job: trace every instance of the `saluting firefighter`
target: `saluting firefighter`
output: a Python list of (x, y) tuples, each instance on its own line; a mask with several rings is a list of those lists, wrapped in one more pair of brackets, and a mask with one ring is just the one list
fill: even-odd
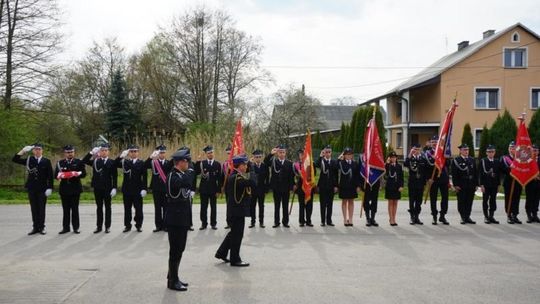
[(206, 229), (208, 225), (208, 218), (207, 213), (209, 203), (211, 208), (210, 222), (211, 228), (215, 230), (217, 229), (217, 194), (221, 192), (222, 183), (221, 185), (222, 177), (221, 164), (214, 159), (214, 150), (212, 146), (208, 145), (203, 150), (206, 156), (206, 160), (198, 160), (195, 165), (195, 173), (201, 177), (199, 188), (201, 203), (200, 217), (201, 223), (200, 231)]
[[(54, 181), (52, 166), (50, 160), (44, 157), (43, 156), (43, 145), (39, 143), (35, 143), (20, 150), (12, 159), (13, 162), (26, 166), (27, 178), (25, 186), (28, 192), (28, 196), (30, 203), (32, 216), (33, 228), (27, 235), (31, 235), (39, 233), (43, 235), (46, 234), (45, 223), (47, 197), (51, 195), (53, 187), (53, 179)], [(26, 158), (20, 157), (28, 152), (32, 151), (33, 155)]]
[(86, 174), (85, 164), (81, 160), (74, 157), (75, 153), (75, 148), (71, 145), (66, 145), (63, 148), (65, 158), (57, 162), (54, 176), (60, 181), (59, 192), (61, 198), (63, 213), (62, 229), (58, 234), (64, 234), (70, 231), (70, 221), (72, 224), (74, 233), (79, 234), (80, 221), (79, 218), (79, 201), (82, 190), (81, 178), (85, 178)]
[[(247, 172), (248, 164), (248, 158), (244, 155), (236, 155), (233, 159), (234, 170), (228, 178), (226, 186), (227, 198), (227, 214), (231, 229), (228, 233), (215, 254), (215, 257), (226, 262), (230, 262), (230, 266), (245, 267), (250, 265), (241, 259), (240, 254), (240, 250), (244, 232), (245, 222), (245, 217), (249, 217), (249, 213), (250, 201), (252, 197), (252, 190), (256, 185), (256, 175)], [(227, 257), (230, 250), (230, 258)]]
[(458, 211), (461, 217), (461, 224), (475, 224), (477, 223), (470, 218), (475, 193), (478, 183), (477, 168), (474, 159), (469, 156), (469, 148), (467, 144), (462, 144), (458, 147), (461, 154), (452, 160), (452, 180), (453, 186), (457, 194)]
[(274, 202), (274, 223), (273, 228), (276, 228), (280, 226), (280, 209), (282, 209), (283, 218), (281, 222), (285, 228), (289, 228), (289, 218), (288, 209), (290, 194), (293, 189), (294, 183), (293, 163), (290, 160), (286, 159), (286, 145), (280, 144), (271, 150), (271, 153), (265, 157), (264, 162), (270, 169), (270, 188), (272, 189)]
[(190, 168), (191, 158), (189, 149), (181, 149), (172, 154), (172, 159), (174, 166), (168, 174), (166, 188), (167, 201), (165, 210), (164, 221), (168, 233), (169, 247), (170, 245), (168, 264), (167, 287), (173, 290), (186, 291), (188, 286), (188, 282), (183, 282), (178, 278), (179, 267), (186, 245), (188, 231), (192, 225), (191, 212), (193, 185), (195, 181), (195, 174), (194, 170)]
[(337, 168), (338, 190), (339, 199), (342, 199), (342, 210), (344, 221), (344, 227), (353, 227), (354, 203), (354, 199), (358, 197), (358, 191), (360, 180), (359, 164), (352, 158), (354, 157), (352, 148), (346, 147), (338, 158)]
[(410, 224), (413, 225), (423, 225), (423, 223), (420, 219), (419, 216), (421, 212), (421, 206), (423, 198), (423, 192), (426, 181), (426, 165), (425, 158), (421, 156), (421, 148), (419, 144), (414, 144), (411, 149), (407, 158), (405, 159), (404, 166), (408, 168), (409, 172), (408, 184), (409, 196), (409, 202)]
[[(507, 213), (507, 223), (512, 224), (522, 224), (522, 222), (518, 219), (520, 198), (522, 191), (522, 187), (520, 183), (516, 181), (513, 182), (514, 178), (510, 175), (511, 171), (511, 166), (513, 162), (516, 151), (515, 143), (513, 140), (509, 145), (508, 150), (508, 154), (503, 156), (501, 161), (502, 165), (502, 173), (504, 173), (504, 178), (503, 183), (505, 198), (505, 210)], [(510, 213), (508, 213), (508, 205), (511, 200)], [(512, 191), (512, 196), (510, 199), (510, 193)], [(513, 190), (512, 187), (512, 182), (514, 185)]]
[(495, 158), (496, 150), (494, 145), (487, 145), (486, 154), (487, 156), (480, 161), (479, 167), (480, 187), (483, 194), (483, 205), (482, 203), (484, 218), (484, 223), (489, 224), (500, 224), (494, 217), (494, 214), (497, 208), (497, 202), (496, 202), (498, 190), (500, 183), (500, 172), (502, 171), (500, 160)]
[(256, 212), (257, 204), (259, 212), (258, 215), (259, 221), (259, 225), (261, 228), (265, 228), (264, 221), (264, 205), (266, 193), (268, 193), (269, 187), (269, 173), (268, 167), (263, 161), (263, 152), (257, 149), (252, 152), (252, 160), (250, 163), (251, 169), (249, 171), (256, 175), (257, 184), (252, 190), (252, 196), (250, 208), (251, 222), (249, 228), (254, 228), (256, 221)]
[(155, 220), (155, 228), (152, 232), (158, 232), (166, 229), (163, 223), (163, 218), (165, 210), (166, 198), (166, 193), (167, 189), (166, 184), (166, 178), (173, 166), (172, 162), (166, 159), (166, 153), (167, 149), (165, 145), (158, 145), (156, 148), (145, 162), (146, 168), (150, 169), (152, 174), (151, 177), (150, 188), (151, 186), (154, 205), (155, 215), (154, 222)]
[(303, 179), (301, 173), (303, 166), (302, 162), (304, 151), (302, 148), (297, 151), (298, 161), (294, 163), (293, 169), (296, 180), (296, 182), (293, 188), (298, 197), (299, 213), (299, 223), (300, 227), (308, 226), (309, 227), (313, 227), (311, 219), (313, 208), (313, 197), (315, 192), (313, 186), (310, 191), (311, 191), (310, 199), (307, 201), (305, 200), (306, 196), (302, 187), (303, 183)]
[(359, 158), (359, 185), (360, 189), (364, 192), (362, 204), (366, 215), (366, 227), (378, 227), (379, 225), (375, 219), (376, 213), (377, 213), (379, 192), (381, 184), (381, 179), (379, 178), (375, 183), (371, 184), (366, 181), (365, 171), (366, 165), (362, 162), (364, 162), (364, 156), (362, 153)]
[(130, 145), (127, 150), (123, 151), (116, 160), (117, 167), (122, 168), (123, 176), (123, 182), (122, 187), (124, 210), (124, 228), (123, 232), (127, 232), (131, 230), (132, 226), (132, 208), (135, 208), (135, 217), (134, 215), (135, 226), (138, 232), (142, 232), (143, 216), (143, 199), (147, 193), (147, 170), (144, 162), (138, 158), (139, 148), (137, 145)]
[(91, 186), (93, 187), (96, 205), (96, 213), (97, 217), (96, 222), (96, 229), (93, 233), (98, 233), (102, 231), (104, 222), (103, 209), (105, 207), (105, 234), (110, 232), (112, 212), (111, 202), (112, 198), (117, 194), (117, 181), (118, 177), (117, 168), (115, 161), (109, 158), (110, 145), (108, 143), (104, 143), (97, 147), (93, 148), (83, 159), (82, 162), (92, 167), (92, 175)]
[(317, 187), (319, 195), (320, 204), (321, 226), (334, 226), (332, 219), (333, 203), (334, 195), (338, 192), (337, 173), (337, 161), (331, 158), (332, 154), (331, 146), (327, 145), (322, 151), (318, 159), (313, 165), (320, 170), (320, 175), (318, 181)]
[[(538, 211), (540, 199), (540, 176), (537, 176), (526, 185), (526, 197), (525, 210), (527, 214), (527, 223), (540, 223), (540, 219), (538, 216)], [(535, 143), (533, 146), (531, 158), (532, 160), (537, 162), (540, 168), (539, 150), (538, 147)]]
[[(432, 180), (431, 177), (435, 168), (435, 153), (438, 140), (438, 136), (433, 136), (429, 143), (430, 145), (423, 154), (425, 159), (425, 175), (427, 179), (427, 185), (429, 186), (429, 190), (431, 213), (433, 218), (432, 222), (433, 226), (438, 224), (437, 220), (445, 225), (449, 225), (449, 223), (444, 216), (448, 213), (449, 187), (450, 182), (449, 177), (449, 169), (451, 161), (449, 159), (445, 159), (445, 164), (439, 175), (436, 170)], [(441, 203), (440, 214), (439, 212), (437, 206), (438, 193), (440, 193), (441, 199)]]
[(385, 167), (385, 173), (384, 177), (386, 182), (385, 189), (385, 197), (388, 201), (388, 206), (389, 220), (390, 226), (399, 226), (396, 222), (396, 217), (398, 202), (401, 198), (401, 194), (403, 190), (404, 182), (403, 168), (402, 168), (401, 164), (397, 163), (397, 155), (393, 150), (389, 155)]

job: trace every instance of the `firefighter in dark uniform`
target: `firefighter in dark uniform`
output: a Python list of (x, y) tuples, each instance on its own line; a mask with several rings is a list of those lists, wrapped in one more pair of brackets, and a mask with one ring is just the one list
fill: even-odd
[(423, 225), (423, 222), (419, 218), (421, 211), (421, 206), (423, 198), (423, 192), (426, 181), (426, 175), (425, 177), (426, 169), (425, 170), (426, 163), (425, 158), (421, 156), (421, 148), (419, 144), (414, 144), (407, 158), (405, 159), (404, 166), (408, 168), (409, 174), (408, 182), (409, 198), (410, 225)]
[[(449, 225), (449, 223), (444, 216), (448, 213), (449, 187), (449, 174), (450, 160), (446, 159), (445, 161), (445, 165), (440, 173), (435, 169), (435, 153), (438, 140), (438, 136), (433, 136), (430, 142), (430, 147), (428, 147), (423, 155), (425, 160), (425, 176), (427, 179), (427, 185), (429, 190), (431, 213), (433, 218), (432, 222), (433, 226), (438, 224), (437, 220), (445, 225)], [(439, 191), (441, 196), (441, 203), (440, 214), (437, 208), (437, 201)], [(436, 170), (432, 180), (431, 177), (433, 174), (433, 170)]]
[[(352, 223), (354, 212), (354, 201), (358, 196), (360, 179), (359, 175), (360, 175), (358, 164), (354, 159), (354, 155), (353, 150), (349, 147), (345, 147), (338, 159), (337, 167), (338, 193), (339, 198), (342, 200), (342, 211), (345, 227), (352, 227), (354, 223)], [(369, 219), (368, 222), (370, 224)]]
[[(526, 199), (525, 208), (527, 215), (527, 223), (540, 223), (540, 219), (538, 216), (538, 210), (540, 199), (540, 176), (537, 176), (526, 185)], [(538, 156), (539, 151), (537, 145), (533, 145), (532, 154), (532, 160), (537, 162), (537, 163), (540, 168), (540, 160)]]
[(286, 146), (282, 144), (271, 150), (271, 153), (265, 157), (264, 162), (269, 168), (270, 172), (270, 187), (273, 193), (274, 205), (274, 223), (273, 228), (276, 228), (280, 226), (280, 209), (282, 209), (283, 218), (282, 223), (285, 228), (289, 228), (289, 218), (288, 209), (290, 194), (294, 185), (294, 181), (293, 164), (290, 160), (286, 159)]
[(311, 219), (313, 208), (313, 197), (315, 192), (313, 186), (311, 189), (311, 194), (310, 199), (306, 202), (306, 196), (302, 187), (303, 183), (303, 179), (301, 173), (303, 165), (302, 161), (304, 150), (300, 148), (297, 152), (298, 156), (298, 161), (294, 163), (293, 168), (294, 173), (296, 180), (296, 184), (292, 187), (298, 197), (299, 213), (299, 221), (300, 227), (308, 226), (309, 227), (313, 227)]
[(251, 223), (249, 228), (254, 228), (256, 221), (256, 211), (257, 205), (259, 211), (258, 215), (259, 221), (259, 225), (261, 228), (265, 228), (264, 221), (264, 205), (266, 193), (268, 193), (269, 187), (269, 174), (267, 165), (262, 162), (263, 158), (263, 152), (257, 149), (253, 151), (252, 156), (252, 160), (250, 163), (250, 172), (256, 175), (257, 185), (252, 190), (252, 198), (250, 207)]
[(171, 161), (166, 159), (166, 146), (160, 144), (145, 162), (146, 168), (150, 169), (152, 174), (150, 185), (152, 192), (155, 214), (155, 228), (152, 232), (158, 232), (166, 229), (163, 223), (163, 217), (165, 210), (164, 210), (166, 203), (166, 178), (173, 166)]
[(458, 147), (460, 150), (460, 155), (455, 158), (452, 162), (452, 180), (453, 186), (457, 194), (458, 211), (461, 217), (461, 224), (475, 224), (477, 223), (470, 218), (475, 192), (477, 188), (478, 182), (477, 170), (475, 160), (469, 156), (469, 148), (467, 144), (462, 144)]
[[(53, 179), (54, 181), (52, 166), (50, 160), (42, 156), (43, 150), (43, 145), (39, 143), (36, 143), (30, 146), (26, 146), (13, 157), (12, 161), (19, 164), (25, 165), (28, 176), (24, 187), (27, 189), (32, 213), (33, 228), (27, 235), (31, 235), (39, 233), (43, 235), (46, 234), (45, 223), (47, 197), (51, 195), (53, 187)], [(32, 151), (33, 155), (26, 158), (21, 158), (21, 156), (31, 151)]]
[(81, 160), (74, 157), (75, 151), (74, 147), (71, 145), (66, 145), (63, 148), (65, 158), (57, 162), (54, 176), (60, 181), (59, 192), (61, 199), (63, 211), (63, 220), (62, 222), (63, 228), (58, 234), (64, 234), (70, 231), (70, 220), (72, 224), (74, 233), (79, 234), (80, 221), (79, 220), (79, 201), (82, 190), (81, 178), (85, 178), (86, 174), (85, 164)]
[(325, 225), (334, 226), (332, 219), (333, 201), (335, 194), (338, 191), (336, 167), (337, 169), (337, 161), (331, 158), (332, 150), (330, 146), (326, 146), (322, 151), (318, 159), (314, 164), (316, 168), (319, 168), (320, 174), (317, 186), (319, 195), (320, 203), (321, 224), (324, 228)]
[(499, 222), (493, 217), (497, 207), (496, 199), (500, 182), (501, 165), (500, 160), (495, 158), (495, 147), (492, 145), (488, 145), (486, 151), (487, 156), (482, 159), (479, 164), (479, 184), (482, 192), (483, 201), (482, 208), (483, 206), (484, 222), (487, 224), (499, 224)]
[(93, 187), (96, 205), (96, 213), (97, 217), (96, 224), (96, 229), (93, 233), (98, 233), (102, 231), (104, 222), (103, 209), (105, 207), (105, 233), (109, 233), (110, 231), (112, 213), (111, 200), (117, 193), (117, 167), (115, 161), (109, 158), (110, 145), (107, 142), (99, 146), (94, 148), (83, 158), (82, 162), (92, 167), (93, 172), (92, 176), (91, 185)]
[[(514, 180), (514, 178), (510, 175), (511, 171), (511, 166), (514, 158), (515, 152), (515, 144), (513, 140), (509, 145), (508, 150), (508, 154), (503, 156), (501, 160), (502, 167), (502, 171), (504, 174), (504, 178), (503, 183), (505, 198), (505, 212), (507, 212), (507, 223), (512, 224), (522, 224), (522, 222), (518, 219), (520, 198), (522, 191), (522, 187), (520, 183)], [(510, 198), (510, 193), (512, 189), (512, 183), (514, 183), (512, 198)], [(510, 213), (508, 213), (508, 205), (510, 202), (511, 199)]]
[(365, 173), (363, 170), (365, 170), (364, 160), (363, 159), (364, 155), (360, 155), (358, 163), (359, 165), (358, 171), (360, 172), (359, 177), (359, 185), (364, 193), (362, 197), (363, 201), (363, 206), (366, 216), (366, 227), (377, 227), (379, 226), (375, 219), (375, 216), (377, 212), (378, 204), (378, 199), (381, 182), (379, 178), (374, 184), (370, 185), (366, 180)]
[(208, 218), (207, 213), (209, 203), (211, 208), (210, 223), (212, 229), (217, 230), (217, 195), (221, 190), (221, 179), (222, 175), (221, 170), (221, 164), (214, 159), (214, 150), (212, 146), (206, 146), (203, 150), (206, 155), (206, 159), (197, 161), (195, 165), (195, 170), (196, 174), (201, 176), (199, 187), (199, 190), (201, 202), (201, 208), (200, 215), (201, 225), (200, 230), (206, 229), (208, 225)]
[[(250, 265), (241, 259), (240, 254), (240, 250), (244, 232), (245, 218), (249, 216), (249, 209), (252, 191), (256, 184), (256, 175), (247, 172), (248, 164), (248, 158), (244, 155), (236, 155), (233, 159), (234, 170), (228, 178), (226, 186), (227, 196), (227, 205), (229, 221), (231, 228), (215, 254), (215, 257), (226, 262), (230, 262), (231, 266), (245, 267)], [(227, 258), (230, 250), (230, 259)]]
[(164, 218), (164, 222), (167, 227), (168, 237), (170, 247), (168, 264), (167, 287), (171, 290), (186, 291), (188, 284), (180, 280), (178, 275), (179, 267), (186, 245), (187, 237), (187, 233), (191, 226), (191, 210), (193, 186), (195, 178), (195, 173), (193, 169), (190, 169), (191, 158), (189, 149), (181, 149), (172, 154), (172, 159), (174, 166), (168, 174), (167, 181), (167, 201)]
[(124, 210), (124, 228), (123, 232), (127, 232), (131, 230), (132, 226), (132, 208), (135, 208), (135, 217), (134, 215), (135, 226), (138, 232), (142, 232), (143, 216), (143, 199), (147, 193), (147, 172), (145, 162), (138, 158), (139, 147), (135, 145), (130, 145), (127, 150), (123, 151), (119, 157), (115, 160), (118, 168), (122, 168), (123, 176), (123, 182), (122, 187)]

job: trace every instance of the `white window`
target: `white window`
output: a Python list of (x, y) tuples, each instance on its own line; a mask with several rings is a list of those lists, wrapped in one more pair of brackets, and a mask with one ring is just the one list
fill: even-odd
[(530, 108), (533, 109), (538, 109), (540, 105), (540, 88), (532, 88), (531, 91), (531, 99)]
[(475, 88), (475, 104), (474, 108), (479, 109), (494, 110), (499, 109), (500, 101), (499, 103), (500, 95), (500, 88)]
[(520, 36), (518, 32), (514, 32), (512, 35), (511, 42), (520, 42)]
[(525, 48), (505, 48), (504, 51), (504, 67), (507, 68), (523, 68), (527, 66), (527, 49)]
[(475, 149), (479, 149), (480, 147), (481, 137), (483, 129), (475, 129), (474, 132), (474, 147)]
[(396, 132), (396, 144), (397, 148), (403, 148), (403, 141), (402, 132)]

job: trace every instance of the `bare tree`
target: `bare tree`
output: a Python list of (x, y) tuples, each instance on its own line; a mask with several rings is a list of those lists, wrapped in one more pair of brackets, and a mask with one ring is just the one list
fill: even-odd
[(51, 75), (54, 68), (51, 64), (53, 58), (60, 49), (61, 35), (58, 30), (60, 25), (58, 8), (55, 0), (3, 0), (0, 4), (1, 11), (0, 18), (1, 45), (0, 64), (0, 75), (2, 83), (4, 108), (11, 108), (13, 95), (26, 100), (36, 101), (47, 94), (47, 87), (43, 82)]

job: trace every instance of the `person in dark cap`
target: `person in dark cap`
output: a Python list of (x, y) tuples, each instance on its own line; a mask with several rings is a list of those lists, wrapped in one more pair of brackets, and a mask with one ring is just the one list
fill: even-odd
[(263, 161), (263, 151), (257, 149), (252, 152), (252, 159), (250, 163), (250, 172), (256, 175), (256, 179), (257, 181), (256, 185), (252, 190), (252, 196), (250, 208), (251, 222), (249, 228), (254, 228), (256, 221), (256, 209), (258, 204), (259, 214), (258, 212), (259, 225), (261, 228), (265, 228), (264, 221), (264, 205), (266, 193), (268, 193), (269, 187), (269, 173), (268, 167)]
[[(82, 162), (89, 166), (92, 166), (92, 175), (91, 186), (93, 187), (96, 206), (96, 228), (93, 233), (100, 233), (105, 225), (105, 233), (109, 233), (111, 225), (112, 211), (111, 203), (112, 199), (117, 193), (117, 181), (118, 177), (117, 168), (115, 161), (109, 158), (110, 146), (108, 143), (104, 143), (99, 146), (92, 149), (82, 160)], [(103, 210), (105, 207), (105, 222), (104, 219)]]
[(496, 199), (498, 190), (500, 183), (500, 172), (502, 171), (500, 160), (495, 158), (496, 149), (494, 145), (487, 145), (486, 154), (487, 156), (480, 161), (479, 168), (479, 183), (482, 193), (484, 221), (487, 224), (500, 224), (494, 217), (494, 214), (497, 208)]
[(478, 185), (478, 176), (476, 164), (473, 158), (469, 157), (469, 148), (467, 144), (462, 144), (458, 147), (461, 154), (453, 159), (452, 164), (452, 180), (453, 186), (457, 194), (457, 199), (458, 211), (461, 217), (461, 224), (475, 224), (477, 223), (470, 218), (475, 192)]
[(167, 204), (164, 222), (167, 227), (169, 246), (170, 246), (168, 263), (167, 286), (170, 289), (180, 291), (186, 291), (188, 286), (188, 282), (182, 282), (179, 278), (179, 267), (186, 245), (187, 237), (187, 233), (191, 226), (191, 218), (192, 190), (195, 178), (195, 173), (193, 169), (190, 169), (191, 157), (189, 149), (181, 149), (172, 154), (172, 159), (174, 166), (168, 174), (167, 179)]
[(425, 158), (421, 156), (421, 148), (419, 144), (413, 144), (408, 156), (405, 158), (404, 167), (408, 168), (409, 172), (408, 184), (409, 196), (409, 202), (410, 224), (413, 225), (423, 225), (423, 223), (420, 219), (419, 216), (421, 212), (421, 206), (423, 198), (423, 192), (426, 181), (426, 163)]
[[(437, 225), (438, 221), (445, 225), (449, 225), (449, 222), (447, 221), (445, 216), (448, 211), (449, 192), (448, 191), (450, 182), (449, 177), (449, 170), (451, 162), (449, 159), (445, 159), (445, 163), (439, 175), (435, 165), (435, 154), (439, 137), (436, 135), (430, 139), (430, 146), (423, 155), (425, 162), (425, 176), (427, 179), (427, 186), (429, 190), (431, 213), (433, 218), (432, 223), (433, 225)], [(441, 196), (440, 213), (437, 207), (438, 192)]]
[(66, 145), (63, 148), (65, 158), (57, 162), (54, 175), (60, 181), (59, 192), (61, 198), (63, 213), (62, 229), (58, 234), (64, 234), (70, 231), (70, 221), (72, 224), (74, 233), (79, 234), (80, 221), (79, 220), (79, 201), (82, 190), (81, 178), (85, 178), (86, 174), (85, 164), (79, 159), (75, 158), (75, 148), (71, 145)]
[(335, 194), (338, 190), (337, 175), (337, 161), (331, 158), (332, 156), (332, 151), (331, 146), (327, 145), (321, 152), (318, 159), (314, 164), (316, 168), (319, 168), (320, 174), (317, 185), (319, 195), (320, 203), (321, 226), (329, 225), (330, 226), (334, 226), (332, 219), (333, 201)]
[(155, 214), (154, 218), (155, 224), (155, 228), (152, 232), (158, 232), (164, 230), (163, 218), (165, 210), (166, 200), (166, 178), (171, 169), (172, 169), (173, 163), (165, 158), (167, 149), (165, 145), (161, 144), (155, 148), (155, 149), (145, 162), (145, 167), (151, 170), (151, 180), (150, 187), (152, 192)]
[[(304, 164), (302, 162), (304, 151), (302, 148), (297, 151), (298, 161), (293, 164), (293, 170), (296, 180), (296, 182), (293, 188), (298, 197), (299, 213), (299, 221), (300, 227), (308, 226), (309, 227), (313, 227), (311, 219), (313, 208), (313, 198), (315, 191), (314, 187), (311, 188), (310, 192), (310, 199), (306, 201), (306, 197), (305, 193), (303, 189), (303, 179), (301, 173), (303, 169)], [(313, 180), (311, 185), (314, 185)], [(309, 168), (306, 170), (310, 170)]]
[[(247, 172), (248, 164), (248, 158), (244, 155), (238, 155), (233, 158), (234, 170), (228, 178), (226, 185), (227, 197), (227, 214), (231, 229), (228, 233), (215, 254), (215, 257), (226, 262), (230, 262), (231, 266), (245, 267), (250, 265), (241, 259), (240, 254), (240, 250), (244, 232), (245, 218), (249, 216), (250, 201), (252, 197), (252, 190), (256, 185), (256, 175)], [(230, 256), (228, 257), (230, 251)]]
[(359, 167), (359, 180), (358, 184), (364, 193), (362, 197), (361, 204), (365, 212), (366, 218), (366, 227), (378, 227), (379, 225), (375, 219), (378, 207), (378, 202), (379, 192), (381, 184), (381, 178), (377, 179), (374, 184), (370, 184), (366, 178), (366, 172), (363, 170), (367, 167), (364, 164), (365, 160), (364, 158), (364, 154), (361, 154), (358, 161)]
[[(504, 174), (503, 185), (505, 197), (505, 212), (507, 212), (507, 223), (512, 224), (522, 224), (522, 222), (518, 219), (520, 199), (522, 191), (522, 187), (520, 183), (516, 181), (513, 183), (514, 178), (510, 175), (511, 171), (511, 166), (513, 162), (516, 152), (515, 142), (511, 141), (508, 147), (508, 154), (504, 155), (501, 160), (502, 168), (502, 173)], [(511, 201), (510, 211), (508, 214), (508, 205)], [(512, 191), (512, 197), (509, 196)], [(514, 184), (513, 190), (512, 188), (512, 184)]]
[(210, 216), (210, 224), (213, 230), (217, 230), (217, 195), (221, 190), (221, 178), (222, 174), (221, 169), (221, 165), (218, 161), (214, 159), (214, 150), (212, 146), (209, 145), (203, 148), (203, 150), (206, 156), (206, 160), (198, 160), (195, 165), (195, 170), (196, 174), (201, 176), (199, 188), (201, 203), (200, 217), (201, 223), (200, 231), (206, 229), (208, 225), (208, 215), (207, 217), (208, 205), (210, 204), (211, 213)]
[[(527, 184), (525, 188), (526, 196), (525, 209), (527, 216), (527, 223), (540, 223), (540, 219), (538, 216), (538, 211), (540, 199), (540, 176), (537, 176)], [(538, 146), (534, 143), (532, 147), (532, 152), (531, 159), (536, 162), (540, 168), (540, 160), (538, 156), (539, 152)]]
[(401, 199), (401, 193), (403, 189), (404, 183), (404, 179), (402, 166), (397, 162), (397, 154), (393, 151), (389, 153), (389, 155), (385, 167), (385, 175), (384, 177), (386, 181), (385, 192), (385, 197), (388, 201), (389, 222), (391, 226), (397, 226), (396, 219), (397, 208), (399, 199)]
[(280, 144), (271, 150), (271, 153), (265, 157), (264, 162), (269, 168), (270, 172), (270, 188), (272, 189), (274, 202), (274, 223), (273, 228), (276, 228), (280, 226), (280, 209), (282, 209), (283, 218), (281, 222), (285, 228), (289, 228), (289, 218), (288, 209), (290, 194), (294, 185), (294, 181), (293, 164), (290, 160), (286, 159), (286, 145)]
[[(13, 162), (26, 166), (27, 176), (25, 187), (27, 190), (31, 208), (33, 228), (27, 235), (31, 235), (39, 233), (43, 235), (46, 234), (45, 222), (47, 197), (51, 195), (53, 187), (53, 183), (54, 177), (51, 163), (49, 159), (43, 157), (43, 145), (39, 143), (36, 143), (32, 145), (26, 146), (17, 153), (12, 159)], [(23, 159), (22, 156), (31, 151), (33, 155)]]
[(339, 198), (342, 199), (342, 210), (344, 221), (344, 227), (353, 227), (354, 203), (354, 199), (358, 197), (358, 190), (360, 181), (358, 163), (352, 158), (354, 157), (352, 148), (346, 147), (338, 158), (337, 171), (338, 169), (338, 190)]
[(144, 161), (138, 158), (139, 152), (139, 147), (136, 145), (130, 145), (127, 150), (123, 151), (115, 161), (117, 165), (117, 167), (122, 168), (123, 176), (123, 182), (122, 187), (124, 210), (124, 228), (123, 232), (127, 232), (131, 230), (132, 226), (132, 208), (135, 208), (135, 217), (134, 215), (135, 226), (138, 232), (142, 232), (143, 216), (143, 199), (147, 193), (147, 171)]

